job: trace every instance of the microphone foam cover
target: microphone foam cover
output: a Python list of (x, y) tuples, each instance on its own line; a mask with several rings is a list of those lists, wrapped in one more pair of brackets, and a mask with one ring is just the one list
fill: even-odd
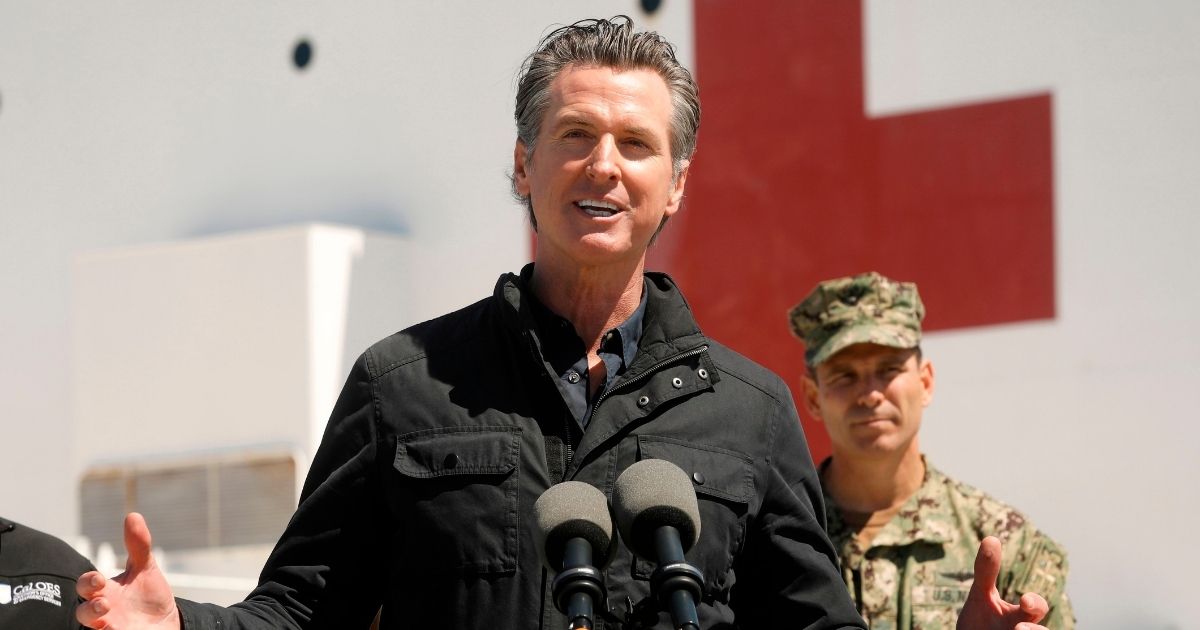
[(554, 572), (562, 571), (566, 544), (569, 539), (578, 537), (587, 540), (593, 549), (592, 567), (602, 568), (607, 565), (615, 553), (612, 518), (609, 511), (607, 499), (601, 491), (587, 483), (576, 481), (567, 481), (548, 488), (535, 502), (534, 511), (536, 544), (542, 563)]
[(616, 480), (613, 493), (613, 512), (622, 537), (633, 552), (642, 558), (657, 560), (653, 534), (660, 526), (669, 525), (675, 527), (679, 532), (683, 552), (691, 548), (699, 537), (701, 522), (696, 495), (691, 480), (683, 470), (669, 461), (657, 459), (645, 459), (637, 462), (625, 470)]

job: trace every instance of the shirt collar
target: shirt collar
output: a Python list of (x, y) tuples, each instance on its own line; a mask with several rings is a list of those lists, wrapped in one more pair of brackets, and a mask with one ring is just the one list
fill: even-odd
[(625, 366), (628, 367), (632, 362), (636, 354), (642, 333), (642, 325), (646, 308), (646, 287), (644, 282), (643, 285), (639, 305), (631, 315), (622, 323), (605, 335), (615, 335), (621, 344), (621, 355)]
[[(546, 357), (557, 370), (560, 362), (569, 358), (568, 365), (576, 360), (577, 356), (586, 352), (571, 323), (544, 305), (531, 290), (528, 272), (532, 270), (528, 266), (520, 276), (521, 290), (527, 297), (533, 326), (544, 341), (555, 340), (542, 348), (544, 352), (550, 349), (556, 355), (566, 354), (567, 356)], [(636, 355), (642, 335), (647, 301), (647, 288), (644, 281), (638, 307), (624, 322), (606, 332), (601, 341), (600, 351), (620, 356), (625, 367), (629, 366)]]

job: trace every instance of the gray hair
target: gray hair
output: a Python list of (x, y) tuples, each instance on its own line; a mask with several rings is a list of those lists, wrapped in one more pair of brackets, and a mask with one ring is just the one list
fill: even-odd
[[(536, 49), (524, 62), (519, 77), (514, 116), (516, 121), (518, 138), (526, 146), (526, 164), (531, 159), (540, 128), (549, 104), (550, 83), (569, 65), (575, 64), (623, 69), (647, 69), (657, 72), (667, 85), (672, 101), (670, 140), (674, 177), (679, 176), (685, 160), (689, 160), (694, 153), (700, 120), (700, 106), (698, 88), (689, 70), (676, 59), (674, 46), (656, 32), (634, 33), (634, 21), (627, 16), (619, 15), (609, 19), (588, 19), (557, 29), (543, 38)], [(519, 195), (513, 178), (513, 193), (527, 208), (531, 224), (536, 231), (536, 223), (530, 198)]]

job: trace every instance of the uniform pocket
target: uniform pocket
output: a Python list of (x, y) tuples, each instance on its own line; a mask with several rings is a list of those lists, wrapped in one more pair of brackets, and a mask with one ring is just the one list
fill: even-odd
[(498, 573), (515, 571), (518, 557), (518, 492), (521, 433), (518, 427), (448, 427), (398, 435), (393, 466), (397, 473), (393, 504), (401, 526), (399, 546), (411, 570), (421, 569), (436, 573)]
[[(638, 439), (638, 459), (664, 459), (680, 467), (691, 479), (696, 492), (701, 519), (701, 531), (695, 546), (686, 553), (687, 560), (701, 569), (705, 576), (707, 590), (723, 589), (732, 567), (733, 559), (743, 544), (745, 533), (748, 508), (755, 498), (751, 457), (737, 451), (664, 437), (640, 435)], [(648, 577), (655, 567), (639, 558), (634, 565), (634, 577)]]

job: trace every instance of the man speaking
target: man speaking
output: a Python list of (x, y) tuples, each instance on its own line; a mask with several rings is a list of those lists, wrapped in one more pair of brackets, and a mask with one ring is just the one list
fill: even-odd
[[(302, 491), (299, 506), (247, 600), (227, 608), (175, 599), (149, 553), (149, 532), (138, 514), (126, 518), (127, 572), (111, 580), (90, 572), (80, 578), (79, 620), (92, 628), (366, 628), (380, 607), (383, 628), (567, 628), (550, 595), (552, 577), (539, 563), (533, 507), (549, 486), (567, 480), (587, 482), (611, 497), (615, 478), (640, 459), (667, 459), (684, 470), (698, 495), (702, 532), (686, 558), (705, 578), (696, 606), (701, 628), (865, 628), (843, 586), (827, 536), (820, 488), (788, 389), (776, 376), (703, 335), (671, 279), (643, 271), (647, 248), (665, 222), (680, 209), (701, 115), (696, 85), (667, 42), (655, 33), (634, 33), (631, 20), (585, 20), (549, 34), (525, 63), (517, 91), (513, 189), (526, 202), (538, 237), (534, 263), (498, 279), (493, 295), (460, 310), (402, 331), (370, 347), (355, 364), (334, 410)], [(650, 594), (651, 565), (621, 547), (604, 575), (607, 601), (598, 603), (597, 628), (670, 628), (670, 618)], [(995, 614), (996, 627), (1012, 628), (1015, 620)]]

